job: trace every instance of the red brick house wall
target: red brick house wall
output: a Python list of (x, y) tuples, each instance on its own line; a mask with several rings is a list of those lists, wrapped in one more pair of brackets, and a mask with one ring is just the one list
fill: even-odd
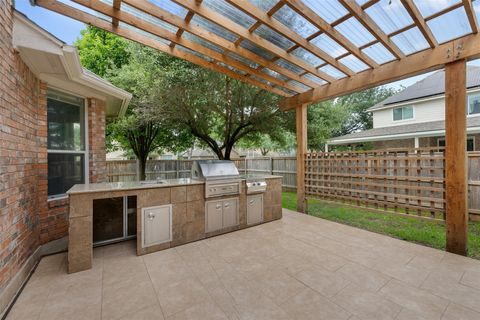
[(12, 46), (12, 37), (13, 13), (10, 0), (0, 0), (0, 152), (0, 292), (24, 264), (39, 245), (39, 218), (47, 212), (47, 158), (46, 139), (47, 135), (46, 120), (46, 86), (40, 82), (22, 61)]

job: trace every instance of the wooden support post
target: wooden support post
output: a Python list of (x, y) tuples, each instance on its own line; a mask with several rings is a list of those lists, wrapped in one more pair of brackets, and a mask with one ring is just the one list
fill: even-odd
[(466, 60), (459, 60), (445, 65), (445, 107), (446, 147), (445, 151), (446, 157), (445, 165), (446, 185), (446, 247), (447, 251), (462, 255), (467, 255), (468, 199), (467, 164), (466, 141), (467, 136), (466, 131)]
[(305, 195), (305, 155), (307, 151), (307, 108), (308, 104), (302, 104), (296, 107), (296, 128), (297, 148), (296, 152), (297, 178), (297, 211), (299, 212), (306, 213), (307, 209)]

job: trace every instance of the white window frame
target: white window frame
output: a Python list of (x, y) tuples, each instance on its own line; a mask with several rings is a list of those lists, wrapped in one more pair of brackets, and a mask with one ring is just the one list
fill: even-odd
[[(88, 185), (89, 183), (89, 128), (88, 124), (89, 112), (88, 108), (89, 106), (87, 97), (70, 92), (53, 86), (49, 86), (47, 90), (51, 89), (65, 94), (74, 96), (83, 100), (84, 106), (84, 138), (85, 150), (57, 150), (47, 149), (47, 169), (48, 167), (48, 154), (84, 154), (84, 183)], [(52, 195), (48, 197), (47, 201), (53, 201), (68, 198), (68, 195), (64, 193), (65, 194)], [(47, 118), (47, 133), (48, 131), (48, 116)], [(47, 105), (48, 103), (48, 93), (47, 95)], [(47, 134), (47, 140), (48, 138), (48, 132)], [(47, 178), (48, 180), (48, 173)], [(47, 188), (48, 191), (48, 185)]]
[(470, 98), (474, 96), (478, 96), (480, 99), (480, 91), (474, 91), (476, 92), (472, 92), (467, 95), (467, 116), (469, 117), (473, 117), (480, 116), (480, 112), (478, 113), (471, 113), (469, 112), (470, 102)]
[[(472, 140), (473, 144), (473, 151), (476, 151), (475, 144), (475, 136), (467, 136), (467, 141), (470, 140)], [(440, 147), (440, 141), (445, 141), (445, 138), (438, 138), (437, 141), (437, 147)]]
[[(414, 105), (402, 105), (404, 106), (400, 106), (392, 108), (392, 121), (396, 123), (400, 122), (411, 121), (415, 119), (415, 109)], [(398, 109), (402, 109), (407, 107), (411, 107), (412, 109), (412, 118), (396, 120), (394, 118), (394, 110)], [(403, 117), (403, 113), (402, 111), (402, 115)]]

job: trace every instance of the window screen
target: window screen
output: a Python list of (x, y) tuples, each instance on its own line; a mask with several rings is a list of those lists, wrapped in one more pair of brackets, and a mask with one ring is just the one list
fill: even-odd
[(475, 94), (471, 95), (468, 98), (468, 114), (480, 114), (480, 93)]
[(402, 120), (413, 119), (413, 106), (403, 106), (405, 107), (401, 107), (395, 108), (393, 110), (393, 120), (396, 121)]

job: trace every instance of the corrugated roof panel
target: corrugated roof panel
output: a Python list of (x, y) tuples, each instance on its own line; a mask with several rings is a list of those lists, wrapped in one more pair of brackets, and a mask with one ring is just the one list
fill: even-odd
[(213, 60), (213, 59), (197, 52), (189, 49), (180, 45), (178, 45), (175, 47), (183, 51), (187, 52), (191, 54), (199, 57), (209, 62), (212, 62)]
[(224, 52), (224, 50), (208, 41), (205, 40), (201, 38), (186, 31), (185, 31), (183, 35), (185, 39), (187, 39), (199, 44), (207, 48), (223, 54)]
[(278, 86), (276, 88), (288, 94), (293, 96), (297, 94), (297, 92), (290, 90), (290, 89)]
[(281, 48), (285, 50), (293, 46), (295, 44), (294, 43), (285, 37), (267, 26), (262, 24), (254, 31), (254, 34), (256, 34), (267, 40), (272, 43)]
[(186, 15), (188, 12), (188, 10), (173, 2), (169, 0), (147, 0), (150, 2), (154, 4), (162, 9), (178, 16), (184, 19)]
[(359, 47), (376, 39), (355, 17), (352, 17), (337, 26), (336, 25), (335, 29), (348, 39), (355, 45)]
[(423, 17), (426, 17), (436, 13), (454, 4), (461, 2), (461, 0), (414, 0), (415, 5), (416, 5)]
[(262, 78), (258, 77), (254, 75), (250, 75), (249, 77), (260, 82), (272, 87), (274, 86), (271, 82)]
[(191, 23), (197, 24), (203, 28), (229, 41), (234, 42), (238, 39), (238, 36), (236, 35), (224, 28), (215, 23), (212, 22), (198, 15), (194, 15), (191, 21)]
[(305, 71), (301, 68), (285, 60), (281, 59), (280, 59), (275, 62), (275, 63), (280, 66), (293, 72), (297, 74), (304, 72)]
[(232, 71), (238, 74), (242, 75), (246, 75), (247, 73), (229, 65), (222, 62), (217, 62), (217, 64), (223, 67), (227, 68)]
[(324, 63), (324, 61), (301, 47), (299, 47), (291, 52), (291, 54), (292, 54), (307, 62), (313, 66), (318, 66), (323, 63)]
[(337, 0), (301, 0), (302, 2), (316, 13), (327, 22), (330, 23), (339, 19), (346, 15), (348, 12), (346, 8)]
[(335, 58), (346, 53), (347, 51), (344, 47), (339, 44), (334, 40), (329, 37), (329, 36), (325, 34), (322, 34), (311, 40), (311, 44), (312, 43), (324, 51), (331, 56)]
[(271, 60), (274, 56), (273, 54), (263, 49), (252, 42), (248, 40), (243, 40), (240, 44), (241, 47), (247, 49), (264, 58), (264, 59)]
[(476, 12), (477, 22), (480, 21), (480, 1), (478, 0), (477, 0), (472, 3), (473, 5), (474, 11)]
[(413, 23), (412, 19), (400, 0), (394, 0), (390, 2), (388, 1), (380, 1), (374, 5), (370, 7), (365, 10), (367, 13), (386, 34), (389, 34), (402, 28)]
[(310, 73), (308, 73), (302, 76), (303, 77), (312, 81), (313, 81), (319, 85), (323, 85), (327, 83), (326, 81)]
[(339, 62), (340, 62), (355, 72), (360, 72), (365, 70), (369, 68), (369, 66), (364, 63), (359, 59), (353, 55), (351, 54), (339, 60)]
[(427, 23), (435, 37), (439, 43), (443, 43), (453, 39), (457, 38), (466, 34), (471, 33), (471, 29), (464, 7), (459, 8), (454, 10), (440, 16), (427, 22)]
[(269, 75), (279, 79), (283, 81), (288, 80), (288, 78), (277, 72), (273, 70), (267, 68), (263, 68), (261, 72), (262, 72)]
[(285, 5), (275, 13), (273, 17), (292, 30), (304, 38), (305, 38), (318, 31), (319, 30), (308, 21), (288, 6)]
[(121, 10), (137, 17), (145, 21), (174, 33), (178, 32), (178, 28), (166, 22), (143, 12), (125, 3), (123, 3), (121, 7)]
[(429, 48), (429, 44), (424, 37), (417, 27), (415, 27), (392, 37), (391, 39), (402, 51), (405, 55), (407, 55)]
[(225, 17), (242, 26), (248, 28), (254, 24), (257, 21), (251, 17), (240, 10), (229, 4), (223, 0), (203, 0), (202, 5), (205, 5), (214, 11)]
[(391, 52), (387, 49), (380, 43), (376, 43), (376, 44), (370, 46), (363, 49), (362, 51), (375, 61), (376, 63), (381, 64), (394, 60), (395, 58)]
[(287, 82), (290, 83), (288, 84), (294, 85), (301, 88), (305, 91), (307, 91), (311, 89), (311, 88), (307, 86), (302, 83), (298, 82), (294, 80), (291, 80)]
[(337, 79), (340, 79), (346, 77), (346, 74), (345, 74), (336, 68), (330, 65), (327, 65), (320, 68), (318, 69), (321, 71)]
[(237, 54), (233, 52), (229, 52), (228, 55), (229, 56), (234, 59), (245, 64), (246, 65), (253, 68), (257, 68), (259, 65), (255, 62), (251, 60)]
[(128, 29), (135, 32), (145, 36), (163, 43), (169, 45), (171, 44), (171, 41), (161, 38), (155, 35), (140, 29), (135, 27), (128, 24), (126, 24), (120, 21), (119, 24), (122, 28)]
[(279, 0), (247, 0), (250, 2), (262, 10), (262, 11), (267, 12), (279, 2)]

